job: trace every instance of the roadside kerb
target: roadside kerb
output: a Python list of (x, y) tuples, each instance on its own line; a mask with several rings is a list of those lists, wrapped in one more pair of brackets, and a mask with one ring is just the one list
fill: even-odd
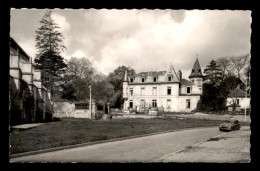
[(195, 129), (199, 129), (215, 127), (217, 126), (209, 126), (207, 127), (198, 127), (186, 128), (173, 130), (157, 132), (153, 133), (139, 135), (126, 137), (117, 138), (105, 140), (92, 142), (83, 143), (79, 144), (64, 146), (52, 148), (45, 149), (34, 151), (27, 152), (14, 154), (10, 155), (10, 158), (15, 158), (20, 157), (27, 156), (31, 155), (44, 153), (57, 151), (60, 150), (64, 150), (73, 148), (86, 146), (98, 144), (110, 142), (123, 140), (136, 138), (148, 136), (154, 135), (167, 133), (180, 131), (185, 130)]
[[(185, 147), (177, 151), (170, 154), (165, 155), (159, 158), (154, 160), (153, 162), (163, 163), (164, 161), (163, 162), (164, 159), (169, 157), (176, 153), (178, 153), (187, 149), (187, 147)], [(223, 135), (225, 135), (231, 133), (232, 131), (228, 132), (224, 132), (221, 134), (216, 136), (210, 137), (213, 138), (217, 138)], [(203, 143), (209, 140), (209, 138), (208, 138), (204, 140), (195, 144), (194, 144), (190, 146), (195, 146)]]

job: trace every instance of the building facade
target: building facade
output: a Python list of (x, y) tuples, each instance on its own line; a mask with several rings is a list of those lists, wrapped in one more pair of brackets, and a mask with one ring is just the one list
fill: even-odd
[(156, 108), (164, 111), (173, 112), (189, 112), (195, 109), (202, 93), (202, 85), (203, 77), (199, 63), (198, 57), (195, 62), (188, 80), (182, 78), (182, 73), (180, 70), (176, 73), (171, 63), (167, 71), (149, 72), (142, 72), (132, 76), (127, 77), (127, 70), (124, 78), (123, 86), (124, 110), (135, 109), (139, 112), (146, 108)]
[(31, 59), (26, 53), (13, 38), (10, 38), (9, 46), (10, 50), (9, 63), (9, 107), (10, 125), (20, 124), (27, 122), (39, 122), (49, 120), (51, 120), (53, 112), (52, 108), (52, 104), (51, 100), (50, 93), (48, 93), (46, 88), (42, 84), (41, 75), (41, 71), (35, 69)]
[(226, 104), (228, 108), (229, 111), (232, 111), (234, 106), (236, 106), (236, 111), (239, 111), (243, 109), (243, 110), (245, 109), (250, 110), (250, 101), (251, 99), (249, 94), (239, 88), (241, 87), (240, 86), (236, 87), (234, 90), (233, 89), (230, 93), (227, 98), (227, 102)]

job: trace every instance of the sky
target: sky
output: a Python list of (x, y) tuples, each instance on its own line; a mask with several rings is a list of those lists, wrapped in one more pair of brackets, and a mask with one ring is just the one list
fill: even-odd
[[(133, 68), (137, 73), (149, 71), (164, 71), (168, 69), (171, 63), (176, 71), (181, 70), (184, 78), (188, 78), (197, 56), (203, 71), (212, 59), (216, 59), (222, 57), (243, 55), (250, 52), (251, 22), (252, 24), (251, 11), (235, 10), (173, 10), (169, 9), (163, 10), (151, 10), (145, 9), (139, 10), (135, 9), (131, 10), (85, 9), (52, 9), (52, 17), (57, 24), (61, 27), (59, 31), (63, 34), (65, 38), (64, 43), (67, 48), (61, 55), (68, 61), (71, 57), (85, 58), (89, 59), (97, 70), (106, 75), (114, 71), (117, 67), (122, 65)], [(40, 20), (48, 9), (11, 9), (10, 18), (10, 36), (15, 39), (28, 55), (34, 59), (36, 53), (35, 42), (36, 31), (40, 26)]]

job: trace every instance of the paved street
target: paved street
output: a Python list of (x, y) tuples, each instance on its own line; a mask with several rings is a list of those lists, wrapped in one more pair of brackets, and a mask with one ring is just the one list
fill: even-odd
[(39, 154), (11, 159), (11, 162), (152, 162), (157, 159), (168, 154), (178, 151), (186, 147), (206, 140), (214, 136), (220, 135), (224, 133), (218, 131), (218, 127), (212, 127), (210, 128), (201, 128), (179, 131), (137, 138), (98, 144), (70, 149)]
[(249, 126), (244, 126), (238, 131), (234, 131), (226, 133), (203, 142), (190, 146), (189, 147), (174, 153), (166, 155), (155, 161), (159, 162), (201, 162), (208, 163), (206, 162), (223, 163), (246, 163), (250, 162), (250, 135), (251, 131)]

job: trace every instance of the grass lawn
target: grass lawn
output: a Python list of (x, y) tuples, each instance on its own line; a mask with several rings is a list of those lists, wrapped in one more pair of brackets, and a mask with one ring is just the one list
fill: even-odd
[(197, 127), (217, 126), (224, 121), (209, 120), (193, 119), (182, 120), (166, 118), (146, 119), (120, 119), (104, 120), (92, 121), (88, 119), (78, 119), (66, 118), (56, 122), (50, 122), (31, 129), (15, 132), (10, 132), (10, 154), (13, 154), (31, 151), (56, 147), (76, 144), (97, 141), (117, 138), (138, 135), (178, 129)]

